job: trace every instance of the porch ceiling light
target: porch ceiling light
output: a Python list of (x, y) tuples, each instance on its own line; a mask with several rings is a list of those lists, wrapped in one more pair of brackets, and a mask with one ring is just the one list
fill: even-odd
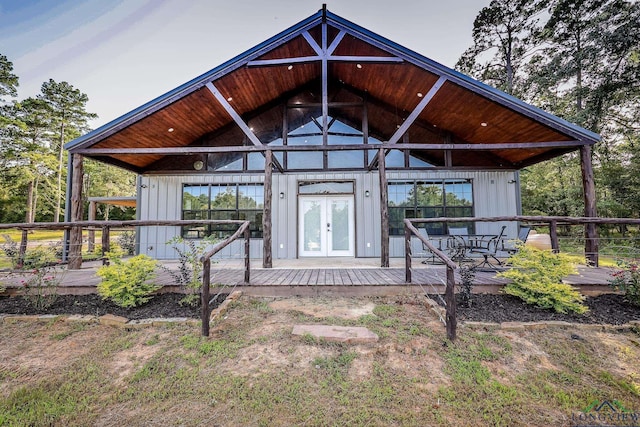
[(486, 127), (489, 125), (485, 122), (481, 122), (480, 124), (482, 127)]
[(174, 128), (170, 127), (167, 131), (170, 133), (174, 132)]
[(423, 93), (419, 92), (418, 91), (417, 95), (420, 99), (421, 98), (423, 97)]
[(293, 69), (293, 65), (289, 65), (287, 68), (288, 70), (292, 70)]
[(358, 69), (362, 69), (362, 65), (359, 63), (357, 63), (356, 66)]
[(233, 100), (233, 96), (232, 98), (231, 96), (227, 98), (227, 101), (230, 102)]

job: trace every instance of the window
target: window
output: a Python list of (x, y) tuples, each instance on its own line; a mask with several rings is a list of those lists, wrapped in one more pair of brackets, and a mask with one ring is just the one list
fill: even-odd
[[(467, 217), (473, 216), (473, 192), (471, 180), (435, 180), (433, 181), (389, 181), (388, 186), (388, 202), (390, 235), (404, 235), (404, 218)], [(438, 235), (447, 235), (447, 223), (429, 223), (425, 225), (429, 234)], [(467, 226), (470, 233), (473, 233), (473, 224), (449, 224), (449, 226)]]
[[(251, 238), (262, 238), (262, 218), (264, 203), (264, 189), (263, 184), (185, 184), (183, 188), (182, 219), (242, 220), (251, 220), (250, 228)], [(226, 238), (238, 229), (236, 224), (215, 224), (207, 225), (184, 226), (182, 230), (182, 237), (197, 239), (212, 235), (217, 238)]]

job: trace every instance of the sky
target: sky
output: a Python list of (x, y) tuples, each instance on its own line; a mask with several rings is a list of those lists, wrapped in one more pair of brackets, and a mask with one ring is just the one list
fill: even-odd
[[(87, 111), (99, 114), (91, 126), (96, 128), (128, 112), (242, 53), (315, 13), (322, 8), (322, 1), (300, 0), (0, 0), (0, 54), (7, 56), (14, 66), (14, 72), (19, 78), (19, 99), (37, 95), (43, 82), (51, 79), (67, 82), (88, 95)], [(329, 11), (449, 67), (453, 67), (459, 57), (472, 43), (471, 35), (474, 17), (491, 0), (325, 0)]]

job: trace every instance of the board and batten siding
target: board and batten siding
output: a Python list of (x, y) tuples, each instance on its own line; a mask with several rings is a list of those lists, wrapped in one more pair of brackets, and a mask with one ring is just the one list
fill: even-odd
[[(273, 259), (295, 259), (298, 255), (298, 182), (303, 181), (354, 181), (354, 194), (356, 257), (379, 257), (381, 232), (379, 177), (377, 171), (367, 172), (317, 172), (282, 174), (273, 173), (273, 203), (272, 207), (273, 235)], [(140, 178), (138, 218), (148, 220), (172, 220), (181, 218), (182, 200), (182, 188), (184, 184), (245, 183), (263, 183), (264, 174), (189, 174), (185, 175), (145, 175)], [(517, 211), (513, 171), (388, 171), (387, 176), (389, 181), (423, 179), (470, 179), (473, 183), (475, 216), (515, 215)], [(167, 242), (180, 234), (180, 227), (142, 227), (139, 232), (140, 252), (161, 259), (177, 259), (177, 253)], [(219, 254), (220, 258), (242, 258), (242, 242), (236, 241)], [(402, 237), (390, 237), (390, 257), (404, 257), (404, 245)], [(491, 234), (500, 230), (502, 223), (477, 223), (475, 232)], [(262, 258), (262, 239), (251, 239), (251, 258)], [(506, 223), (508, 236), (516, 236), (517, 224)]]

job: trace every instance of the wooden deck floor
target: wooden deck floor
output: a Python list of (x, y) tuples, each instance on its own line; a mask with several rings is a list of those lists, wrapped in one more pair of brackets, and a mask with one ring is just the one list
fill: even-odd
[[(251, 269), (251, 280), (249, 284), (243, 283), (244, 271), (238, 268), (217, 268), (214, 264), (211, 278), (212, 288), (231, 287), (239, 287), (249, 294), (275, 296), (291, 294), (310, 295), (326, 292), (340, 293), (346, 295), (387, 295), (405, 292), (424, 293), (443, 293), (446, 276), (445, 268), (440, 266), (421, 266), (412, 270), (412, 284), (405, 283), (404, 268), (274, 268), (270, 269), (256, 268)], [(95, 274), (97, 265), (89, 265), (80, 270), (68, 271), (64, 273), (63, 280), (58, 290), (60, 294), (80, 294), (93, 293), (100, 280)], [(608, 281), (610, 277), (610, 269), (579, 267), (578, 274), (566, 277), (565, 282), (577, 286), (586, 294), (609, 292)], [(495, 272), (481, 272), (476, 273), (474, 292), (497, 292), (507, 281), (496, 276)], [(173, 286), (171, 277), (167, 272), (160, 270), (156, 282), (165, 285), (165, 291), (178, 291), (177, 287)], [(14, 293), (24, 279), (16, 274), (4, 279), (9, 294)], [(456, 274), (456, 283), (461, 280)]]

